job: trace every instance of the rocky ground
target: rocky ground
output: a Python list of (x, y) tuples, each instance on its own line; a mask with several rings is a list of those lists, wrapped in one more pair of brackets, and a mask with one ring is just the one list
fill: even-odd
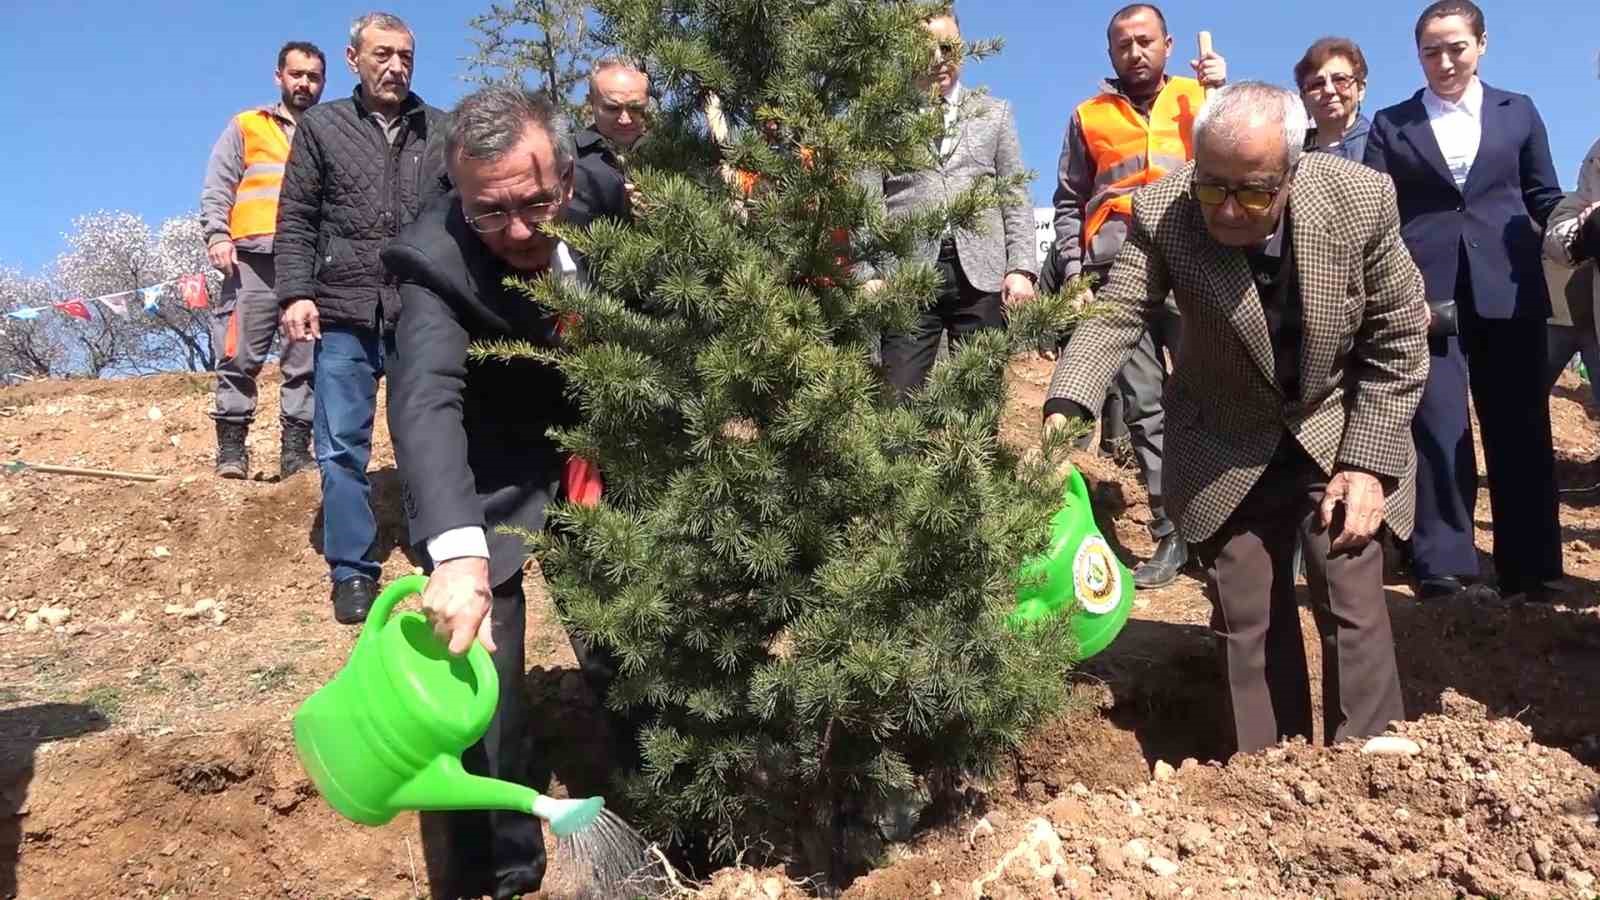
[[(209, 379), (169, 376), (120, 382), (59, 382), (0, 390), (0, 465), (17, 460), (158, 473), (153, 485), (22, 473), (0, 476), (0, 897), (429, 897), (439, 846), (411, 815), (375, 830), (343, 823), (314, 794), (291, 753), (288, 723), (296, 704), (342, 665), (355, 635), (331, 622), (320, 560), (316, 478), (224, 483), (210, 477)], [(1396, 730), (1414, 755), (1365, 754), (1359, 744), (1327, 749), (1298, 745), (1223, 765), (1221, 680), (1206, 627), (1209, 607), (1195, 579), (1140, 596), (1135, 618), (1115, 645), (1076, 675), (1074, 707), (1038, 734), (965, 814), (929, 826), (846, 892), (846, 897), (997, 896), (1591, 896), (1600, 867), (1595, 764), (1600, 762), (1600, 553), (1600, 493), (1563, 495), (1568, 567), (1579, 590), (1560, 608), (1418, 605), (1398, 579), (1389, 596), (1411, 720)], [(556, 793), (599, 791), (605, 780), (599, 719), (552, 613), (538, 596), (529, 611), (529, 689), (544, 715), (534, 740)], [(1133, 473), (1085, 456), (1108, 534), (1132, 559), (1148, 551), (1143, 496)], [(1575, 384), (1565, 383), (1552, 401), (1563, 485), (1587, 487), (1598, 443)], [(402, 545), (397, 479), (381, 416), (373, 476), (388, 577), (411, 570)], [(730, 869), (706, 878), (705, 897), (803, 897), (788, 872)], [(1048, 368), (1019, 363), (1007, 436), (1030, 441)], [(251, 434), (257, 470), (276, 471), (276, 428)], [(546, 896), (568, 895), (572, 865), (558, 855)], [(1306, 642), (1315, 677), (1320, 647), (1306, 613)], [(264, 389), (263, 424), (276, 421), (274, 390)]]

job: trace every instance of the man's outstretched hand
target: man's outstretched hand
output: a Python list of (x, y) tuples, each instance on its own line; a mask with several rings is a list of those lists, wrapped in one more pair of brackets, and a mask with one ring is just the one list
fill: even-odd
[(468, 650), (474, 638), (493, 654), (497, 649), (491, 633), (492, 596), (489, 581), (489, 560), (477, 557), (461, 557), (438, 564), (430, 576), (423, 597), (424, 611), (440, 640), (447, 641), (451, 654), (460, 655)]

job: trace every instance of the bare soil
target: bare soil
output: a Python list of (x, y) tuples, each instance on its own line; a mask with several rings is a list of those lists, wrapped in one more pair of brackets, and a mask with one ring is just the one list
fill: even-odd
[[(210, 378), (167, 376), (134, 380), (42, 383), (0, 390), (0, 465), (17, 460), (159, 473), (154, 485), (20, 473), (0, 476), (0, 897), (427, 897), (441, 881), (439, 846), (412, 815), (375, 830), (344, 823), (314, 793), (294, 758), (288, 727), (295, 706), (343, 664), (355, 633), (332, 622), (321, 560), (317, 477), (222, 483), (211, 476)], [(1202, 586), (1193, 576), (1139, 597), (1134, 619), (1117, 643), (1075, 675), (1073, 708), (1038, 732), (960, 818), (936, 822), (846, 891), (848, 897), (974, 896), (973, 884), (1005, 864), (985, 896), (1589, 896), (1600, 862), (1594, 803), (1600, 759), (1600, 493), (1562, 495), (1568, 569), (1577, 590), (1558, 608), (1419, 604), (1400, 580), (1389, 597), (1411, 722), (1399, 727), (1422, 751), (1404, 759), (1298, 745), (1224, 764), (1226, 715)], [(603, 726), (552, 611), (535, 590), (528, 623), (529, 689), (540, 711), (533, 737), (555, 793), (600, 791), (605, 778)], [(1136, 473), (1082, 454), (1107, 534), (1131, 562), (1149, 551), (1148, 512)], [(1560, 478), (1569, 489), (1600, 481), (1599, 442), (1575, 381), (1552, 397)], [(409, 572), (393, 457), (380, 415), (372, 470), (386, 578)], [(1034, 440), (1048, 364), (1018, 363), (1006, 435), (1022, 445)], [(735, 868), (711, 876), (705, 897), (805, 897), (780, 871)], [(268, 383), (250, 445), (256, 470), (276, 471), (276, 391)], [(557, 856), (545, 897), (571, 894), (571, 863)], [(1318, 680), (1320, 647), (1305, 613), (1307, 652)], [(1480, 548), (1488, 549), (1487, 493), (1479, 500)], [(44, 607), (61, 623), (26, 624)], [(1158, 760), (1182, 771), (1153, 781)], [(1178, 867), (1155, 872), (1144, 853)]]

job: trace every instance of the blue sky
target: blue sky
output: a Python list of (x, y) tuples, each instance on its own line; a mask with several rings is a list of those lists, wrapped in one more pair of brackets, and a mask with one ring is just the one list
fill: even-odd
[[(205, 158), (227, 118), (238, 109), (276, 97), (270, 78), (279, 44), (290, 38), (313, 39), (331, 55), (328, 99), (348, 93), (354, 82), (341, 60), (348, 20), (364, 8), (319, 0), (210, 2), (74, 0), (0, 0), (6, 24), (0, 31), (0, 120), (8, 124), (3, 194), (10, 213), (0, 218), (0, 264), (36, 270), (64, 249), (61, 237), (75, 215), (100, 209), (130, 210), (153, 222), (196, 207)], [(1015, 103), (1027, 164), (1039, 174), (1032, 191), (1037, 205), (1047, 205), (1063, 128), (1071, 109), (1109, 73), (1104, 37), (1105, 20), (1120, 2), (1099, 4), (1070, 0), (966, 0), (959, 7), (967, 36), (1004, 36), (1007, 51), (970, 69), (965, 79)], [(1368, 110), (1405, 98), (1422, 84), (1410, 32), (1421, 1), (1347, 0), (1335, 4), (1181, 0), (1163, 4), (1186, 66), (1197, 29), (1210, 30), (1235, 79), (1258, 78), (1287, 84), (1293, 64), (1311, 41), (1327, 33), (1343, 33), (1361, 44), (1371, 65)], [(1596, 81), (1596, 50), (1600, 48), (1600, 2), (1569, 0), (1539, 3), (1480, 0), (1488, 16), (1490, 44), (1483, 71), (1488, 82), (1533, 96), (1547, 121), (1558, 172), (1570, 188), (1583, 154), (1600, 135), (1600, 81)], [(472, 51), (467, 20), (488, 2), (448, 3), (395, 0), (388, 8), (409, 20), (418, 34), (417, 92), (436, 105), (447, 106), (465, 91), (463, 58)]]

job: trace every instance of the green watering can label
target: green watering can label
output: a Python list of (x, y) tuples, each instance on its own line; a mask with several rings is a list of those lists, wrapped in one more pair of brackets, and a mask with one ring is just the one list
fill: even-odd
[(1115, 610), (1121, 598), (1123, 587), (1123, 567), (1104, 538), (1097, 532), (1085, 537), (1076, 554), (1073, 565), (1074, 584), (1081, 607), (1089, 613), (1103, 615)]

